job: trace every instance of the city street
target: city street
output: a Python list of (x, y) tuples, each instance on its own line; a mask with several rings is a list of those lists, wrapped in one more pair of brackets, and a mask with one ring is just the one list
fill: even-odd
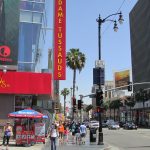
[[(95, 143), (90, 144), (89, 139), (89, 133), (86, 137), (86, 144), (84, 145), (80, 145), (72, 144), (72, 140), (70, 135), (68, 144), (58, 145), (58, 142), (57, 145), (57, 150), (79, 150), (77, 149), (86, 150), (90, 150), (91, 148), (94, 150), (149, 150), (150, 148), (150, 142), (149, 144), (150, 138), (150, 129), (146, 129), (130, 130), (126, 130), (122, 129), (118, 130), (109, 130), (106, 128), (103, 129), (104, 137), (104, 145), (97, 145), (97, 142)], [(9, 148), (9, 150), (21, 150), (19, 149), (26, 150), (50, 150), (50, 144), (49, 139), (46, 139), (46, 144), (44, 145), (41, 143), (35, 145), (30, 147), (16, 147), (12, 141), (11, 142), (12, 145)], [(3, 145), (2, 149), (6, 148)]]
[(109, 145), (114, 146), (119, 148), (119, 150), (149, 150), (150, 148), (150, 129), (146, 129), (130, 130), (126, 130), (122, 129), (118, 130), (113, 130), (103, 129), (104, 133), (104, 141), (105, 143), (109, 143)]

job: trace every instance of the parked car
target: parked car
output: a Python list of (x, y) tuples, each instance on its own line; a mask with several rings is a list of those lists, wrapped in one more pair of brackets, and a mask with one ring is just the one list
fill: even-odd
[(89, 126), (89, 128), (94, 128), (98, 129), (99, 127), (99, 122), (97, 121), (90, 121)]
[(125, 124), (125, 122), (121, 121), (119, 123), (120, 128), (121, 126), (122, 128)]
[(111, 119), (106, 121), (106, 125), (108, 126), (116, 121), (113, 120)]
[(104, 128), (108, 126), (106, 123), (107, 122), (102, 122), (102, 127)]
[(124, 123), (123, 129), (136, 129), (137, 131), (138, 126), (137, 128), (137, 124), (136, 126), (133, 122), (129, 122), (125, 124)]
[(108, 129), (120, 129), (120, 127), (118, 123), (114, 122), (114, 123), (108, 125)]

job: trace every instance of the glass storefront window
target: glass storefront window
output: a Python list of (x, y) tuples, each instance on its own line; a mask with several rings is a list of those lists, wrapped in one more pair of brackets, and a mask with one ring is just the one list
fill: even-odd
[(31, 107), (32, 103), (32, 96), (26, 95), (22, 95), (24, 96), (21, 95), (19, 96), (15, 96), (15, 111), (16, 111), (30, 107)]
[(20, 4), (20, 9), (34, 11), (43, 12), (44, 10), (44, 3), (40, 3), (25, 1), (21, 1)]
[(44, 11), (44, 4), (42, 3), (33, 3), (33, 11), (37, 11), (42, 12)]
[(20, 3), (20, 9), (28, 10), (32, 10), (33, 6), (33, 3), (32, 2), (22, 1)]
[(42, 20), (42, 14), (40, 13), (33, 13), (33, 22), (36, 23), (43, 23), (41, 22)]
[(32, 22), (32, 12), (28, 11), (20, 11), (20, 21), (25, 22)]

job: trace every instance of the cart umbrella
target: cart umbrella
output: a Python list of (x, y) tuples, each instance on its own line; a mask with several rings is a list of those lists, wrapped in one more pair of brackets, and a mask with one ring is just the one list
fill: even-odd
[(14, 112), (8, 114), (8, 117), (21, 118), (49, 118), (47, 116), (34, 110), (30, 108), (28, 108), (26, 109)]

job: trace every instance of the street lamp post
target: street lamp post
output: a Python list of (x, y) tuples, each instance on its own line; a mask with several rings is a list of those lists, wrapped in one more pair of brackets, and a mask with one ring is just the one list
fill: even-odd
[[(99, 57), (98, 57), (100, 61), (101, 59), (101, 27), (102, 23), (107, 22), (105, 21), (110, 21), (114, 23), (114, 28), (113, 28), (116, 33), (118, 29), (117, 25), (117, 21), (115, 20), (108, 19), (112, 16), (114, 16), (119, 15), (119, 19), (118, 20), (121, 25), (123, 21), (122, 14), (121, 12), (119, 13), (112, 14), (103, 19), (102, 20), (99, 14), (99, 16), (96, 20), (98, 23), (98, 43)], [(99, 112), (99, 132), (98, 145), (103, 145), (103, 136), (102, 127), (102, 123), (101, 112)], [(99, 79), (99, 91), (101, 91), (101, 82)], [(99, 72), (101, 75), (101, 69), (99, 66)], [(101, 106), (100, 107), (101, 109)]]

